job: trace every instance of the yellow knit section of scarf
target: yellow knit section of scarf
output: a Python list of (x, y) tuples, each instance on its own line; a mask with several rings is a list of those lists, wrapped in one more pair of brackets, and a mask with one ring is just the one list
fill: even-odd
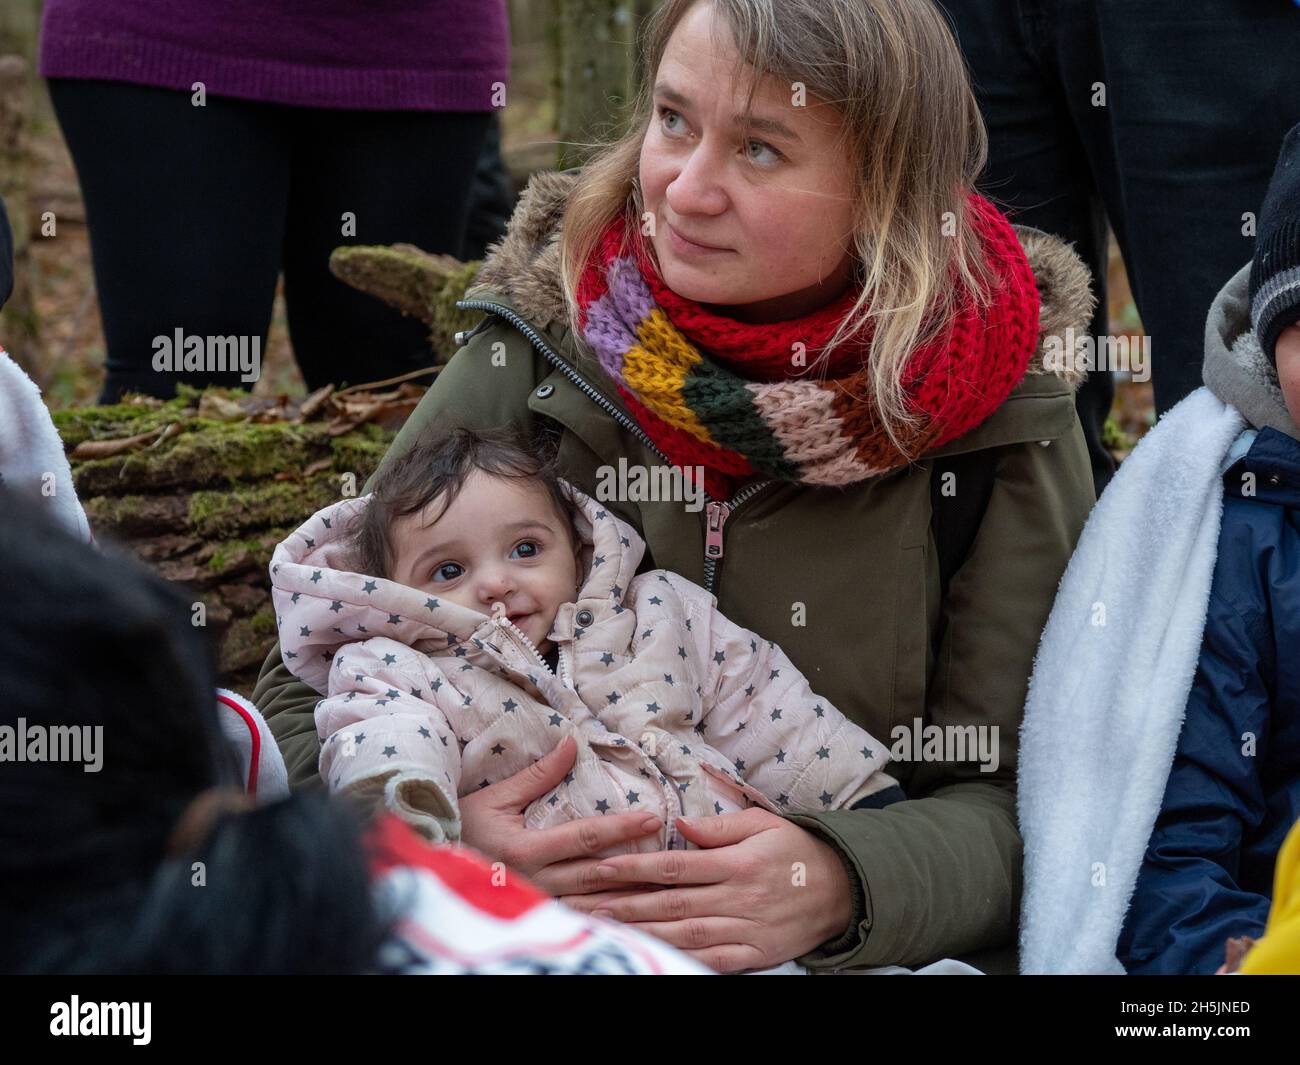
[(639, 400), (665, 422), (710, 445), (717, 446), (710, 433), (686, 404), (684, 396), (684, 382), (694, 366), (702, 360), (702, 356), (672, 324), (662, 310), (656, 307), (639, 325), (637, 331), (641, 343), (630, 347), (624, 355), (624, 383), (636, 393)]

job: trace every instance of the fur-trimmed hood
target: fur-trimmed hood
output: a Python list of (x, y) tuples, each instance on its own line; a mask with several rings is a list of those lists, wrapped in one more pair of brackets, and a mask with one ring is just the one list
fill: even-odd
[[(507, 298), (523, 315), (541, 327), (566, 320), (561, 281), (560, 245), (563, 213), (579, 174), (579, 170), (540, 172), (534, 175), (520, 198), (503, 239), (491, 245), (471, 287), (466, 291), (466, 298), (484, 298), (493, 293)], [(1078, 334), (1087, 332), (1096, 300), (1091, 288), (1089, 269), (1069, 244), (1037, 228), (1014, 226), (1038, 286), (1041, 305), (1039, 343), (1027, 372), (1031, 374), (1056, 374), (1077, 388), (1085, 374), (1072, 368), (1048, 369), (1044, 362), (1045, 340), (1050, 336), (1064, 337), (1068, 327)]]
[(1206, 386), (1221, 400), (1237, 409), (1254, 429), (1269, 427), (1300, 440), (1300, 431), (1287, 410), (1275, 366), (1263, 351), (1251, 323), (1249, 284), (1251, 266), (1248, 262), (1226, 283), (1213, 300), (1206, 320), (1203, 377)]
[[(433, 597), (395, 581), (352, 571), (350, 534), (372, 496), (337, 501), (316, 513), (276, 547), (269, 567), (282, 652), (291, 671), (323, 693), (327, 691), (330, 665), (339, 646), (376, 636), (387, 636), (428, 654), (467, 655), (472, 662), (483, 656), (481, 642), (498, 634), (491, 617), (477, 610)], [(580, 545), (583, 583), (574, 601), (562, 605), (552, 628), (555, 634), (572, 633), (575, 614), (582, 609), (621, 606), (645, 551), (645, 543), (634, 529), (597, 502), (566, 483), (573, 504), (573, 518)]]

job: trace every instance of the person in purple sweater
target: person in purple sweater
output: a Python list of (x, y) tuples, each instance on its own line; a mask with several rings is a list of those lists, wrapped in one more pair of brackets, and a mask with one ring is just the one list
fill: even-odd
[[(289, 332), (307, 387), (381, 379), (429, 365), (429, 350), (423, 325), (346, 286), (328, 272), (328, 253), (338, 245), (411, 242), (430, 251), (461, 255), (475, 165), (495, 112), (504, 105), (510, 46), (505, 0), (228, 0), (46, 0), (39, 61), (82, 184), (107, 350), (107, 373), (100, 402), (115, 402), (126, 389), (168, 398), (178, 382), (250, 386), (251, 354), (240, 361), (205, 338), (243, 338), (249, 352), (264, 348), (278, 274), (284, 272)], [(187, 350), (193, 337), (204, 338), (204, 368), (190, 372), (175, 337)]]

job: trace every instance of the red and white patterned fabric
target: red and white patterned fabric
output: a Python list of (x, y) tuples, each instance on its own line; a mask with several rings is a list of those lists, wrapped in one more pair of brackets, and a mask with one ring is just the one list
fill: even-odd
[(379, 972), (390, 974), (636, 975), (641, 974), (711, 975), (710, 971), (667, 944), (625, 926), (593, 918), (564, 906), (500, 863), (489, 863), (475, 851), (456, 845), (430, 845), (403, 822), (390, 815), (375, 822), (368, 837), (369, 857), (377, 899), (386, 912), (397, 914), (392, 936), (380, 952)]

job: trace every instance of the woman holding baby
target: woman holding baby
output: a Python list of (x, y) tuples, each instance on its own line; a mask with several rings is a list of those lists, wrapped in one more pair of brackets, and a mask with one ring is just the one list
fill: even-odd
[[(523, 196), (504, 240), (490, 251), (463, 305), (486, 313), (397, 437), (380, 471), (408, 451), (432, 424), (513, 429), (548, 441), (563, 479), (589, 497), (618, 465), (702, 470), (704, 511), (667, 499), (610, 500), (607, 507), (645, 542), (641, 571), (670, 571), (710, 593), (729, 621), (779, 646), (817, 694), (881, 743), (915, 723), (984, 731), (998, 755), (982, 763), (927, 746), (889, 764), (906, 798), (882, 806), (782, 814), (761, 806), (676, 822), (690, 847), (595, 857), (657, 830), (636, 813), (600, 813), (544, 828), (526, 828), (522, 811), (572, 773), (576, 746), (566, 740), (530, 766), (459, 797), (462, 840), (575, 907), (637, 925), (721, 972), (773, 967), (795, 959), (814, 970), (921, 964), (964, 955), (982, 969), (1011, 971), (1022, 856), (1015, 814), (1016, 738), (1036, 642), (1094, 494), (1070, 378), (1043, 367), (1043, 338), (1090, 319), (1088, 272), (1065, 245), (1035, 230), (1017, 230), (972, 188), (984, 161), (985, 135), (959, 52), (938, 10), (906, 0), (668, 0), (647, 25), (644, 86), (626, 133), (597, 152), (580, 172), (538, 174)], [(298, 787), (319, 786), (318, 691), (289, 672), (275, 649), (255, 693)]]

